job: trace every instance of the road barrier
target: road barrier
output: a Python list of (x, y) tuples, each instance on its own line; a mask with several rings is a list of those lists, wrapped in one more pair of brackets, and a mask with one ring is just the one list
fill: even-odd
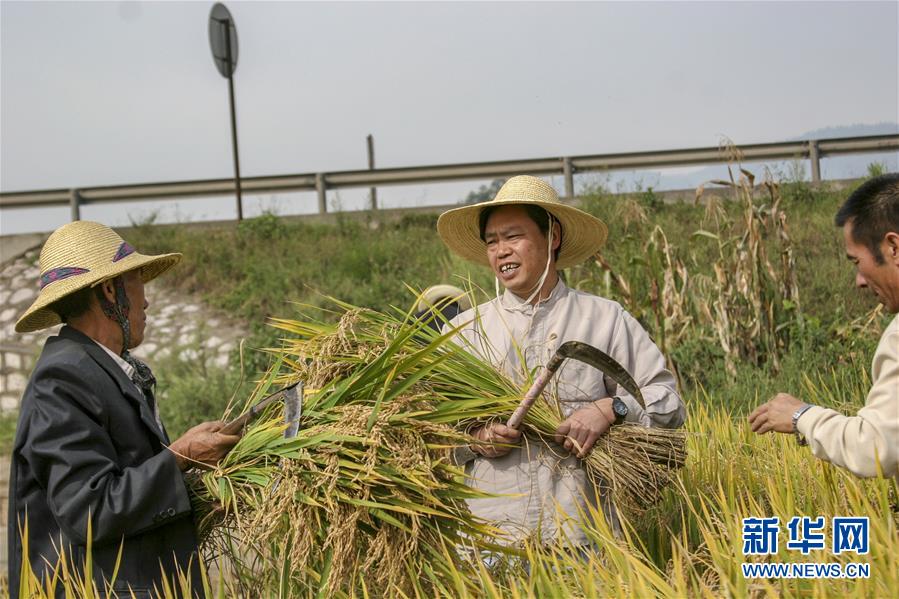
[[(331, 189), (409, 184), (426, 184), (458, 180), (494, 179), (525, 173), (535, 175), (563, 175), (565, 183), (565, 196), (574, 197), (574, 174), (587, 172), (676, 167), (730, 162), (733, 157), (719, 147), (559, 157), (489, 162), (280, 175), (241, 178), (241, 189), (247, 193), (265, 193), (317, 191), (318, 213), (327, 213), (326, 192)], [(80, 219), (80, 207), (86, 204), (216, 196), (235, 194), (234, 179), (203, 180), (0, 193), (0, 209), (70, 205), (72, 221)], [(820, 161), (821, 157), (860, 153), (899, 151), (899, 134), (746, 145), (739, 147), (742, 161), (749, 162), (796, 159), (810, 161), (812, 183), (820, 182)]]

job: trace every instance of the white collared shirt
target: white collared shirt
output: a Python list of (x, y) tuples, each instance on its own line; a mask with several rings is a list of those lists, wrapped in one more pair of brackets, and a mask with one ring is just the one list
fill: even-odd
[(816, 406), (809, 408), (796, 423), (797, 430), (806, 437), (815, 456), (847, 469), (858, 477), (878, 477), (878, 464), (884, 476), (892, 476), (899, 483), (899, 315), (897, 315), (885, 330), (877, 347), (872, 363), (872, 385), (864, 406), (853, 416), (844, 415), (832, 409)]
[[(146, 402), (146, 397), (140, 387), (133, 381), (134, 367), (103, 344), (91, 339), (108, 354), (123, 371), (144, 399)], [(160, 416), (157, 402), (153, 402), (152, 408), (155, 421), (159, 427), (160, 431), (164, 430)]]
[(133, 380), (134, 367), (103, 344), (93, 340), (96, 344), (104, 350), (121, 368), (130, 380)]
[[(456, 342), (487, 360), (514, 380), (524, 382), (524, 372), (546, 364), (563, 342), (575, 340), (587, 343), (609, 354), (629, 372), (641, 389), (646, 405), (645, 410), (631, 394), (593, 367), (575, 360), (564, 361), (547, 388), (549, 395), (558, 399), (564, 417), (596, 400), (617, 394), (628, 407), (627, 421), (650, 427), (678, 428), (685, 420), (685, 406), (677, 391), (675, 378), (667, 368), (665, 358), (640, 324), (616, 302), (569, 288), (560, 279), (548, 297), (537, 305), (528, 304), (508, 290), (501, 296), (455, 317), (449, 326), (463, 325)], [(498, 496), (467, 500), (473, 514), (491, 521), (516, 537), (525, 537), (539, 529), (544, 540), (550, 541), (559, 533), (575, 545), (591, 542), (577, 523), (582, 513), (588, 513), (587, 504), (600, 504), (615, 529), (614, 509), (608, 497), (597, 502), (597, 489), (577, 458), (544, 443), (526, 438), (506, 455), (498, 458), (476, 457), (465, 466), (469, 484)], [(558, 522), (559, 507), (567, 522)]]

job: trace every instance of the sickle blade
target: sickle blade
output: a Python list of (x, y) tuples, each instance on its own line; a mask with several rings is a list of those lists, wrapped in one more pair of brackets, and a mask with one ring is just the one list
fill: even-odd
[(586, 343), (575, 341), (569, 341), (562, 344), (557, 350), (557, 354), (569, 358), (585, 363), (599, 370), (612, 379), (632, 395), (645, 410), (645, 402), (639, 387), (625, 368), (612, 357), (600, 350)]
[(284, 422), (288, 425), (284, 432), (284, 438), (287, 439), (296, 437), (299, 430), (300, 421), (302, 414), (302, 402), (304, 385), (302, 381), (285, 391), (284, 398)]

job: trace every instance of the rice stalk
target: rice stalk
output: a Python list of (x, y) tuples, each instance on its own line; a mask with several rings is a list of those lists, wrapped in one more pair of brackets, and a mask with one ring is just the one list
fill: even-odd
[[(255, 554), (243, 553), (234, 573), (219, 582), (217, 596), (242, 597), (408, 597), (412, 598), (599, 597), (813, 597), (896, 597), (899, 593), (899, 488), (892, 479), (861, 479), (817, 459), (787, 435), (753, 435), (744, 419), (722, 408), (706, 409), (702, 394), (688, 398), (694, 407), (687, 422), (690, 458), (658, 503), (640, 518), (623, 518), (624, 537), (616, 537), (600, 514), (583, 520), (581, 527), (598, 550), (585, 554), (528, 541), (515, 555), (489, 565), (479, 559), (461, 558), (453, 543), (440, 540), (422, 562), (420, 573), (407, 570), (408, 587), (381, 592), (362, 570), (353, 570), (340, 591), (331, 593), (322, 583), (329, 575), (324, 557), (317, 563), (323, 568), (297, 572), (297, 565), (280, 552), (254, 563)], [(786, 548), (783, 536), (777, 555), (754, 557), (742, 556), (742, 518), (776, 516), (782, 520), (800, 516), (866, 516), (870, 518), (870, 555), (833, 555), (828, 551), (804, 554)], [(869, 563), (871, 578), (745, 579), (740, 569), (741, 562), (764, 560), (775, 562)], [(81, 597), (90, 592), (79, 583), (74, 569), (57, 566), (56, 582), (37, 579), (26, 561), (22, 566), (22, 596), (40, 598), (58, 596)], [(843, 384), (854, 390), (867, 388), (862, 369), (832, 379), (825, 373), (808, 385), (820, 395)], [(294, 527), (315, 528), (316, 522), (293, 522)], [(204, 581), (206, 596), (213, 596), (213, 589)], [(171, 590), (158, 593), (159, 597), (174, 597)]]
[[(450, 461), (453, 448), (473, 440), (462, 432), (471, 424), (510, 415), (524, 391), (489, 364), (451, 341), (455, 331), (439, 334), (404, 313), (387, 314), (359, 308), (333, 300), (342, 317), (331, 325), (320, 319), (273, 319), (271, 324), (286, 334), (280, 347), (270, 349), (281, 365), (266, 377), (267, 387), (303, 380), (314, 392), (304, 398), (301, 430), (295, 439), (283, 439), (278, 408), (253, 425), (219, 467), (191, 482), (207, 552), (234, 554), (225, 541), (238, 537), (261, 564), (291, 561), (293, 584), (308, 584), (314, 571), (328, 590), (338, 592), (359, 572), (371, 593), (408, 592), (425, 573), (426, 562), (442, 585), (447, 565), (464, 569), (473, 567), (457, 553), (449, 562), (433, 553), (442, 544), (478, 550), (496, 547), (501, 531), (471, 515), (464, 500), (485, 495), (465, 484), (463, 472)], [(637, 512), (652, 504), (685, 458), (683, 433), (621, 425), (600, 440), (585, 462), (589, 471), (609, 485), (619, 506)], [(538, 402), (525, 420), (525, 432), (549, 440), (563, 418), (555, 402)], [(263, 587), (271, 573), (253, 583)]]

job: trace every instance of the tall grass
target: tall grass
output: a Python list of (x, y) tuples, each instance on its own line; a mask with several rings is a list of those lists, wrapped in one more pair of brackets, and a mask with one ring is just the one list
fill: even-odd
[[(343, 567), (339, 589), (329, 583), (334, 562), (323, 543), (311, 569), (297, 563), (292, 539), (260, 561), (234, 567), (218, 556), (225, 596), (247, 594), (240, 582), (252, 578), (264, 596), (337, 596), (480, 597), (576, 596), (654, 597), (781, 596), (790, 597), (899, 596), (899, 543), (896, 484), (890, 480), (862, 480), (816, 459), (786, 435), (753, 436), (745, 422), (745, 412), (779, 390), (789, 391), (809, 401), (853, 413), (867, 395), (870, 358), (887, 318), (852, 288), (852, 278), (832, 216), (845, 195), (810, 188), (798, 181), (780, 185), (780, 198), (747, 195), (745, 182), (735, 175), (736, 200), (717, 203), (704, 196), (703, 205), (665, 204), (650, 194), (615, 199), (599, 189), (583, 206), (608, 222), (611, 237), (600, 261), (568, 270), (569, 285), (613, 298), (631, 309), (673, 360), (688, 407), (688, 460), (658, 502), (640, 516), (624, 520), (625, 538), (615, 538), (601, 517), (585, 530), (599, 550), (578, 556), (563, 548), (526, 545), (516, 554), (483, 561), (474, 553), (460, 554), (454, 542), (429, 541), (430, 559), (407, 572), (404, 585), (383, 584), (364, 568)], [(280, 332), (262, 327), (262, 317), (288, 313), (288, 299), (321, 306), (317, 289), (357, 305), (381, 309), (410, 303), (404, 282), (420, 288), (462, 273), (483, 289), (493, 289), (489, 273), (450, 257), (434, 234), (433, 223), (413, 219), (375, 229), (346, 219), (333, 226), (290, 223), (268, 216), (234, 227), (198, 232), (183, 228), (140, 228), (128, 238), (145, 252), (190, 248), (176, 286), (203, 294), (209, 302), (253, 323), (256, 347), (273, 347)], [(869, 516), (872, 552), (866, 556), (789, 551), (782, 531), (778, 554), (764, 557), (768, 562), (870, 562), (870, 579), (751, 580), (742, 576), (742, 518), (778, 515), (782, 523), (794, 516)], [(728, 275), (738, 271), (741, 260), (755, 287), (744, 287), (751, 294), (732, 304), (737, 315), (742, 301), (757, 305), (758, 335), (742, 335), (757, 325), (730, 329), (727, 346), (695, 301), (692, 285), (704, 275), (714, 281), (716, 264)], [(777, 227), (781, 212), (790, 226), (787, 246)], [(260, 352), (252, 370), (266, 371), (272, 359)], [(276, 484), (274, 478), (254, 481), (257, 489)], [(731, 352), (743, 342), (757, 354)], [(771, 268), (776, 286), (763, 289)], [(707, 294), (706, 304), (711, 314), (716, 298)], [(801, 302), (781, 292), (799, 290)], [(35, 596), (47, 595), (32, 578)], [(261, 435), (277, 436), (277, 430), (260, 431)], [(276, 452), (268, 457), (276, 463), (283, 455)], [(234, 525), (233, 534), (248, 532)]]
[[(719, 235), (715, 222), (708, 220), (708, 206), (714, 203), (722, 228), (721, 238), (733, 247), (745, 231), (745, 204), (733, 188), (705, 188), (700, 204), (662, 202), (646, 193), (615, 197), (600, 188), (582, 200), (582, 207), (607, 222), (611, 236), (601, 255), (611, 270), (631, 287), (627, 294), (597, 264), (589, 263), (565, 271), (568, 285), (615, 299), (630, 309), (671, 358), (685, 389), (707, 388), (711, 402), (747, 410), (757, 399), (784, 389), (798, 389), (804, 373), (854, 361), (860, 364), (869, 359), (886, 318), (881, 317), (865, 329), (847, 330), (847, 324), (866, 315), (876, 305), (869, 296), (856, 292), (833, 215), (848, 191), (834, 192), (787, 180), (780, 185), (779, 211), (787, 215), (797, 288), (801, 291), (801, 325), (788, 309), (777, 323), (789, 345), (778, 354), (778, 370), (769, 359), (759, 364), (728, 357), (715, 334), (677, 312), (694, 318), (697, 308), (692, 297), (698, 278), (715, 278), (713, 266), (722, 258), (716, 240), (695, 233), (701, 229)], [(322, 292), (359, 306), (382, 310), (391, 305), (404, 306), (409, 300), (405, 284), (421, 289), (437, 282), (472, 281), (475, 287), (492, 291), (493, 281), (487, 269), (473, 266), (451, 255), (436, 236), (433, 217), (415, 216), (378, 226), (346, 218), (334, 225), (289, 221), (267, 215), (236, 225), (200, 229), (172, 226), (139, 226), (127, 234), (130, 241), (146, 252), (187, 250), (177, 277), (167, 278), (167, 284), (201, 295), (207, 303), (247, 322), (252, 332), (247, 347), (269, 347), (276, 343), (276, 332), (263, 324), (266, 317), (288, 314), (290, 300), (321, 306)], [(248, 352), (247, 376), (264, 373), (270, 364), (264, 353)], [(773, 266), (780, 265), (776, 235), (769, 235), (768, 257)], [(764, 189), (753, 193), (753, 202), (760, 208), (771, 204)], [(689, 293), (684, 294), (681, 264), (686, 271)], [(676, 267), (665, 272), (669, 256)]]
[[(899, 514), (896, 510), (898, 488), (891, 479), (861, 479), (817, 459), (787, 435), (753, 435), (743, 418), (736, 418), (722, 408), (706, 409), (702, 395), (688, 396), (691, 409), (687, 424), (690, 458), (660, 502), (639, 519), (625, 520), (625, 536), (617, 539), (598, 513), (595, 524), (584, 528), (599, 550), (580, 555), (562, 548), (526, 544), (521, 553), (489, 564), (474, 559), (461, 566), (451, 544), (435, 544), (431, 560), (409, 588), (377, 593), (368, 578), (355, 571), (345, 573), (344, 590), (335, 596), (476, 597), (889, 597), (899, 596)], [(795, 516), (866, 516), (870, 518), (870, 555), (833, 554), (827, 549), (806, 554), (787, 549), (784, 523)], [(839, 563), (870, 563), (870, 579), (744, 579), (740, 566), (745, 561)], [(281, 561), (256, 564), (257, 571), (266, 573), (267, 583), (260, 591), (264, 596), (303, 597), (328, 596), (323, 580), (327, 572), (301, 574), (302, 584), (284, 577), (295, 565), (283, 554)], [(779, 516), (782, 526), (777, 555), (748, 558), (742, 554), (742, 518)], [(860, 393), (869, 385), (863, 370), (833, 376), (825, 372), (807, 382), (805, 392), (824, 396), (830, 389), (849, 386), (845, 393)], [(221, 582), (224, 596), (246, 596), (238, 578), (225, 576)], [(29, 589), (39, 589), (32, 577)], [(34, 597), (48, 596), (46, 592), (36, 591)]]

